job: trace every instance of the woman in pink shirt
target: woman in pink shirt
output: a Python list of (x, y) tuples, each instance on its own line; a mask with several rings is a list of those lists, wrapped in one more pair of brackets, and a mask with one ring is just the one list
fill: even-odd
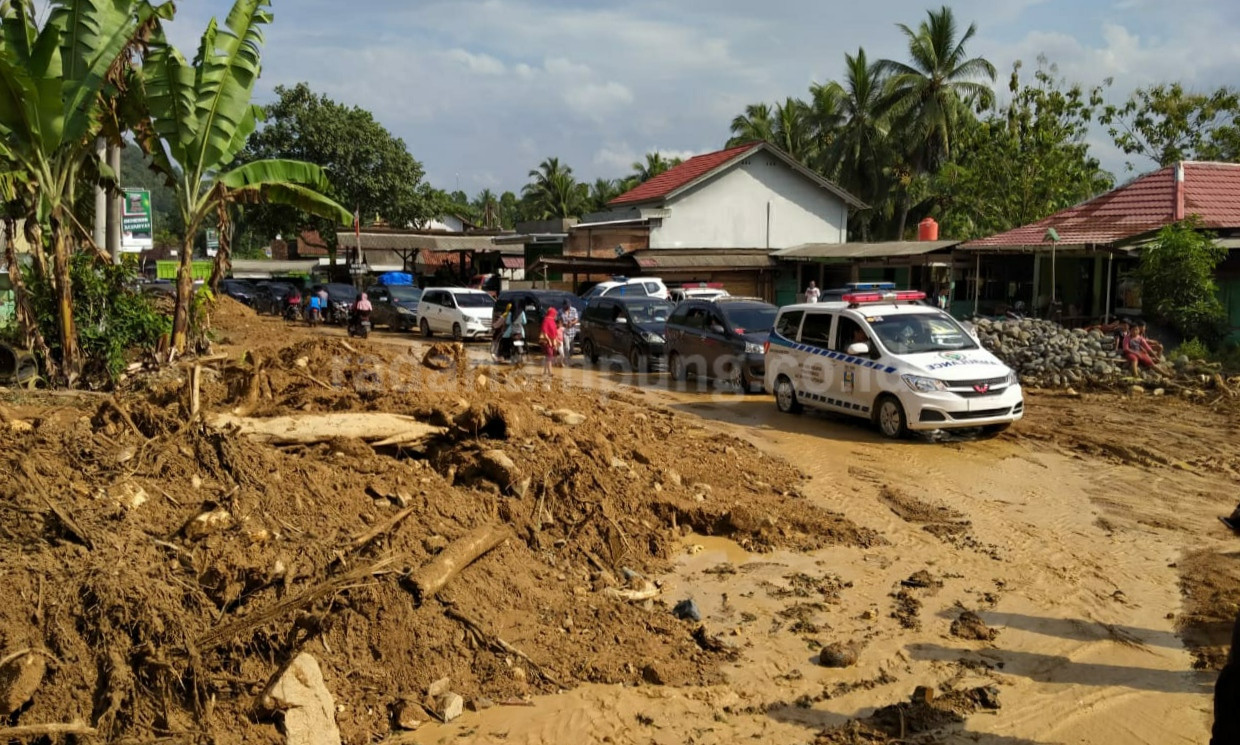
[(540, 342), (545, 353), (544, 366), (544, 371), (549, 377), (551, 374), (555, 351), (560, 342), (560, 331), (557, 322), (557, 312), (555, 308), (549, 308), (542, 322), (540, 332)]

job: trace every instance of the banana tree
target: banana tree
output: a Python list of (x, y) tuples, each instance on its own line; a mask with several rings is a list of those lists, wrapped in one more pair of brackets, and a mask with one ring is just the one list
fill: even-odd
[[(154, 167), (163, 173), (176, 192), (177, 204), (186, 229), (179, 259), (176, 311), (174, 317), (173, 348), (184, 353), (190, 325), (193, 239), (212, 213), (226, 218), (229, 203), (262, 201), (289, 204), (310, 213), (348, 223), (353, 217), (345, 208), (323, 195), (329, 186), (324, 170), (315, 165), (293, 160), (266, 160), (252, 162), (230, 169), (261, 117), (261, 109), (251, 103), (255, 83), (260, 73), (264, 26), (271, 22), (270, 0), (236, 0), (222, 28), (213, 17), (207, 27), (192, 65), (164, 38), (157, 38), (141, 70), (150, 127), (140, 134), (140, 143), (153, 157)], [(221, 245), (222, 262), (228, 261)]]
[[(42, 29), (37, 26), (29, 0), (0, 0), (0, 139), (4, 144), (10, 173), (20, 174), (27, 187), (23, 192), (29, 217), (28, 231), (39, 237), (33, 251), (35, 271), (49, 280), (57, 296), (57, 317), (62, 380), (70, 385), (81, 375), (82, 359), (74, 317), (68, 258), (82, 229), (72, 211), (76, 192), (89, 172), (107, 172), (106, 166), (87, 168), (97, 158), (93, 144), (102, 127), (106, 99), (115, 94), (134, 55), (160, 22), (173, 16), (172, 2), (156, 6), (145, 0), (58, 0), (51, 2)], [(47, 266), (41, 232), (43, 226), (50, 228), (51, 268)]]

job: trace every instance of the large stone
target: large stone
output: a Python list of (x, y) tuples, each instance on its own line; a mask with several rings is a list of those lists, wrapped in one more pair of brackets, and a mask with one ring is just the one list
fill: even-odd
[(818, 661), (820, 666), (832, 668), (841, 668), (852, 667), (857, 663), (859, 654), (858, 644), (852, 643), (835, 642), (821, 648)]
[(587, 417), (584, 415), (574, 411), (566, 409), (561, 409), (548, 412), (548, 416), (555, 422), (569, 426), (576, 426), (586, 421)]
[(447, 692), (435, 699), (435, 712), (444, 723), (450, 722), (460, 717), (464, 710), (464, 702), (463, 697), (455, 693)]
[(28, 652), (4, 664), (0, 669), (0, 717), (6, 717), (19, 709), (32, 699), (42, 681), (46, 671), (46, 662), (42, 655)]
[(263, 709), (282, 714), (282, 723), (287, 745), (341, 745), (341, 736), (335, 720), (335, 709), (334, 700), (326, 687), (317, 659), (303, 652), (294, 658), (279, 671), (259, 701)]
[(505, 489), (519, 497), (524, 496), (532, 481), (524, 476), (510, 457), (502, 450), (494, 449), (485, 451), (480, 456), (481, 467), (487, 477)]

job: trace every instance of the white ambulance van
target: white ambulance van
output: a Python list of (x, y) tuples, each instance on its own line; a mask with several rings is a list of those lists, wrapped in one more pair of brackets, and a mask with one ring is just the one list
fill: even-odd
[(910, 431), (978, 427), (989, 433), (998, 433), (1023, 416), (1023, 395), (1016, 374), (980, 345), (977, 339), (946, 312), (922, 303), (925, 293), (908, 291), (855, 292), (843, 295), (839, 301), (786, 306), (780, 310), (765, 350), (765, 387), (774, 393), (779, 410), (798, 414), (806, 406), (871, 419), (885, 436), (898, 439)]

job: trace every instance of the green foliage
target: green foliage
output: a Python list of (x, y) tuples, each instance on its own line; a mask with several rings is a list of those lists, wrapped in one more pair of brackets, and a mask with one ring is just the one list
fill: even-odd
[[(1100, 118), (1118, 147), (1128, 154), (1146, 158), (1164, 166), (1183, 160), (1209, 160), (1240, 161), (1240, 96), (1233, 88), (1223, 87), (1209, 94), (1186, 92), (1179, 83), (1138, 89), (1123, 106), (1108, 105)], [(1135, 167), (1128, 162), (1129, 171)]]
[(1201, 340), (1213, 348), (1221, 340), (1226, 314), (1218, 295), (1214, 278), (1216, 267), (1227, 258), (1227, 249), (1215, 243), (1212, 235), (1201, 231), (1196, 217), (1161, 229), (1155, 240), (1143, 249), (1138, 274), (1142, 284), (1142, 306), (1145, 312), (1170, 324), (1184, 338)]
[[(671, 168), (681, 164), (681, 158), (666, 158), (658, 151), (646, 153), (644, 160), (632, 163), (633, 177), (639, 184), (664, 173)], [(600, 185), (598, 180), (591, 188), (593, 197), (594, 188)]]
[(1169, 357), (1174, 358), (1182, 356), (1186, 356), (1191, 360), (1207, 360), (1212, 358), (1212, 353), (1209, 347), (1199, 339), (1194, 337), (1180, 344)]
[(589, 206), (589, 187), (575, 180), (571, 167), (561, 164), (558, 158), (551, 157), (543, 161), (538, 169), (529, 171), (530, 182), (523, 189), (523, 194), (527, 201), (527, 217), (535, 220), (578, 217), (585, 213)]
[[(364, 219), (377, 215), (393, 226), (420, 225), (443, 214), (444, 204), (454, 201), (425, 188), (423, 166), (411, 156), (403, 140), (392, 135), (365, 109), (343, 105), (312, 91), (305, 82), (292, 87), (276, 86), (276, 101), (265, 107), (265, 124), (248, 139), (242, 160), (295, 158), (331, 169), (331, 196), (349, 209), (357, 209)], [(249, 226), (264, 241), (278, 234), (295, 235), (302, 228), (317, 229), (331, 248), (335, 248), (336, 230), (332, 222), (286, 206), (263, 205), (250, 209)]]
[[(83, 373), (87, 379), (115, 380), (134, 357), (144, 351), (153, 351), (162, 337), (171, 331), (171, 319), (154, 308), (148, 297), (131, 290), (125, 284), (132, 279), (131, 267), (105, 264), (84, 253), (77, 253), (70, 260), (70, 273), (73, 285), (74, 315), (86, 364)], [(56, 313), (57, 297), (49, 282), (29, 271), (26, 278), (32, 308), (53, 355), (59, 358), (63, 351), (56, 334), (57, 324)]]
[(1015, 63), (1009, 82), (1012, 101), (980, 121), (971, 119), (960, 122), (956, 154), (932, 178), (930, 191), (936, 201), (943, 234), (965, 240), (989, 235), (1037, 220), (1110, 189), (1113, 181), (1091, 154), (1086, 140), (1091, 124), (1102, 104), (1101, 88), (1086, 91), (1079, 85), (1067, 87), (1055, 77), (1056, 69), (1042, 61), (1032, 83), (1022, 84), (1019, 76), (1020, 62)]

